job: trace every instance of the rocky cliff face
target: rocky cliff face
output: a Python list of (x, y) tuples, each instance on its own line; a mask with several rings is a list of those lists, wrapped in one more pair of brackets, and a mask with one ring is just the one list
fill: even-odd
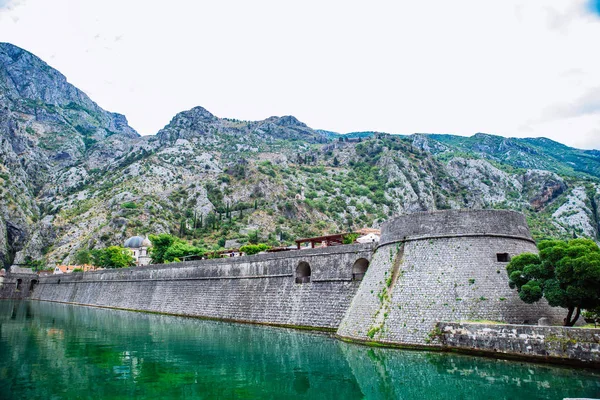
[(0, 258), (5, 265), (24, 262), (27, 257), (67, 263), (78, 249), (120, 244), (132, 234), (171, 232), (210, 248), (226, 238), (243, 243), (251, 237), (274, 244), (287, 243), (297, 237), (343, 231), (366, 226), (376, 226), (393, 215), (423, 210), (457, 208), (504, 208), (525, 211), (535, 237), (597, 236), (600, 164), (598, 154), (574, 149), (543, 139), (520, 140), (480, 134), (467, 139), (445, 135), (414, 135), (406, 137), (368, 132), (345, 135), (313, 130), (292, 116), (271, 117), (259, 122), (219, 118), (200, 106), (180, 113), (155, 136), (139, 137), (123, 116), (103, 110), (55, 70), (30, 53), (9, 44), (0, 44)]
[[(114, 148), (119, 144), (123, 147), (130, 147), (133, 140), (139, 136), (128, 124), (123, 115), (110, 113), (102, 109), (81, 91), (69, 84), (64, 76), (27, 51), (6, 43), (0, 43), (0, 166), (2, 185), (0, 189), (0, 217), (2, 221), (0, 232), (0, 259), (9, 264), (19, 251), (39, 258), (45, 249), (52, 245), (56, 236), (51, 219), (44, 218), (59, 192), (75, 188), (89, 177), (88, 170), (110, 164), (115, 153)], [(105, 147), (111, 148), (110, 157), (97, 157)]]

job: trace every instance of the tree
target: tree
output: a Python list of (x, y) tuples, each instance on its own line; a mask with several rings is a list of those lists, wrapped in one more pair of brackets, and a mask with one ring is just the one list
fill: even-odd
[(77, 265), (92, 264), (92, 255), (90, 251), (85, 249), (84, 249), (77, 251), (77, 252), (74, 257), (74, 263)]
[(150, 235), (149, 238), (153, 246), (150, 249), (150, 254), (153, 264), (161, 264), (165, 262), (165, 254), (169, 247), (179, 239), (171, 235), (167, 234), (161, 234), (157, 235)]
[(131, 250), (120, 246), (110, 246), (109, 248), (92, 250), (91, 253), (93, 260), (93, 264), (98, 267), (107, 268), (124, 268), (132, 266), (135, 264), (135, 259), (133, 258)]
[(600, 249), (594, 241), (587, 239), (574, 239), (567, 242), (555, 240), (543, 241), (538, 245), (539, 255), (527, 253), (516, 256), (507, 266), (510, 287), (517, 289), (520, 298), (525, 302), (530, 304), (539, 301), (543, 296), (552, 307), (563, 307), (569, 311), (564, 321), (564, 326), (573, 326), (579, 318), (582, 309), (593, 309), (600, 306)]
[(248, 242), (251, 244), (258, 244), (260, 240), (259, 233), (259, 229), (251, 231), (248, 234)]
[(205, 254), (205, 249), (191, 245), (176, 237), (168, 234), (161, 234), (159, 235), (150, 235), (149, 238), (153, 245), (150, 249), (150, 255), (153, 263), (158, 264), (176, 261), (189, 256), (201, 256)]
[(205, 250), (200, 248), (181, 241), (177, 241), (170, 246), (164, 253), (164, 262), (171, 262), (183, 259), (189, 256), (201, 256), (205, 254)]
[(30, 268), (34, 271), (39, 271), (44, 270), (47, 268), (44, 260), (33, 260), (32, 257), (28, 256), (25, 259), (24, 264), (26, 268)]

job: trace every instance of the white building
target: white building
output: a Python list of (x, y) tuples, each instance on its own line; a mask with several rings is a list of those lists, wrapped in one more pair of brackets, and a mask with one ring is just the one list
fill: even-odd
[(150, 264), (151, 260), (148, 250), (152, 245), (148, 237), (144, 238), (140, 236), (135, 236), (126, 240), (124, 244), (124, 248), (128, 248), (132, 251), (136, 266), (144, 266)]
[(369, 233), (369, 234), (359, 237), (356, 240), (356, 242), (361, 243), (366, 243), (379, 242), (380, 240), (380, 235), (375, 234), (373, 233)]

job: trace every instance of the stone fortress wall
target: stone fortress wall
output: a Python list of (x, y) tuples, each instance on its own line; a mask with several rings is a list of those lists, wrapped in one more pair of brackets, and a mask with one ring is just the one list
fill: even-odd
[[(23, 298), (106, 307), (226, 320), (331, 330), (336, 330), (361, 282), (353, 279), (353, 266), (358, 260), (360, 264), (368, 264), (374, 248), (373, 244), (341, 246), (250, 256), (198, 261), (124, 269), (34, 277), (34, 285), (31, 276), (11, 276), (6, 278), (0, 291), (0, 298)], [(302, 276), (297, 284), (297, 270)], [(17, 291), (17, 278), (22, 280)], [(307, 267), (311, 273), (307, 278)]]
[[(116, 270), (35, 277), (7, 274), (0, 288), (0, 298), (22, 298), (236, 321), (336, 331), (342, 339), (395, 345), (440, 346), (435, 340), (437, 323), (441, 321), (461, 321), (490, 320), (516, 324), (535, 324), (540, 317), (548, 317), (551, 322), (559, 324), (566, 313), (561, 308), (552, 308), (542, 301), (532, 305), (524, 304), (509, 286), (505, 268), (510, 257), (526, 252), (537, 252), (523, 214), (510, 211), (486, 210), (451, 210), (413, 214), (393, 219), (384, 224), (380, 244), (347, 245), (234, 258), (207, 260)], [(17, 291), (17, 279), (23, 280)]]
[(440, 346), (432, 340), (437, 321), (486, 320), (523, 324), (535, 324), (540, 317), (548, 317), (552, 323), (561, 323), (565, 313), (563, 309), (550, 307), (544, 300), (532, 305), (521, 302), (515, 290), (510, 289), (505, 268), (510, 258), (524, 252), (538, 252), (530, 233), (524, 215), (513, 211), (483, 210), (453, 210), (420, 213), (399, 217), (385, 223), (382, 228), (381, 242), (373, 258), (368, 271), (338, 330), (338, 335), (343, 338), (362, 341), (423, 346)]

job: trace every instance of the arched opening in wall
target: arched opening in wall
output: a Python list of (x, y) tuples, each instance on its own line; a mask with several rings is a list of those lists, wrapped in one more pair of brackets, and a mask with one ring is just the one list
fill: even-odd
[(34, 279), (30, 281), (29, 290), (29, 292), (32, 292), (34, 290), (38, 283), (38, 280)]
[(296, 269), (296, 277), (295, 282), (299, 284), (308, 283), (310, 282), (311, 274), (311, 270), (310, 266), (307, 262), (303, 261), (298, 264), (298, 265)]
[(16, 285), (16, 289), (18, 292), (21, 288), (22, 283), (22, 279), (17, 279)]
[(61, 280), (59, 279), (58, 278), (57, 284), (60, 284)]
[(361, 281), (364, 277), (365, 274), (369, 266), (369, 262), (368, 260), (364, 258), (359, 258), (361, 259), (356, 260), (352, 268), (352, 280), (354, 280)]

